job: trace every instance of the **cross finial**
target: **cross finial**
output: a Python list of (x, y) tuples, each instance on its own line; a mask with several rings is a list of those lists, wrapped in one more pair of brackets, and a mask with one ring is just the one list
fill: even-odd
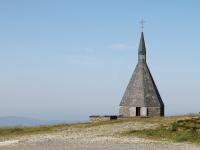
[(143, 32), (145, 20), (144, 21), (143, 17), (139, 23), (141, 24), (141, 28)]

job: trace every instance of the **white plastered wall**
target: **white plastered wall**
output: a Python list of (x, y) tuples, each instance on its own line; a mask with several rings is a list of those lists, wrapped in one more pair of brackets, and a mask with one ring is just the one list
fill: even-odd
[(129, 109), (130, 117), (132, 117), (136, 116), (136, 107), (130, 107)]
[(147, 116), (147, 107), (141, 107), (141, 108), (140, 112), (141, 110), (140, 115), (143, 116)]

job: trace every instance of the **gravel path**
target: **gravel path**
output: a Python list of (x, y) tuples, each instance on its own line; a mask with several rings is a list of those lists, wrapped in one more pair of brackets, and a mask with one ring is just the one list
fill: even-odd
[(124, 123), (118, 123), (110, 125), (104, 125), (87, 128), (71, 128), (54, 133), (33, 135), (21, 137), (20, 138), (7, 141), (0, 141), (0, 150), (200, 150), (200, 147), (188, 144), (179, 143), (175, 143), (164, 141), (161, 142), (150, 140), (134, 137), (119, 137), (114, 133), (118, 132), (131, 129), (151, 128), (155, 128), (157, 124), (148, 124), (144, 125), (139, 123), (129, 122)]

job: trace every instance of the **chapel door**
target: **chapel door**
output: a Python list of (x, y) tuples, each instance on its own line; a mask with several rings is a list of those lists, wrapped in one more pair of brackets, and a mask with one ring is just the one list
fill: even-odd
[(140, 116), (140, 107), (136, 107), (136, 116)]

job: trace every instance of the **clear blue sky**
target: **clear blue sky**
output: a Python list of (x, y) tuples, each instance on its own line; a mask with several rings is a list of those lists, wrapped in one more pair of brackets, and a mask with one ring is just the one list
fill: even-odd
[(200, 91), (200, 66), (200, 1), (196, 0), (169, 0), (165, 1), (155, 0), (74, 0), (0, 0), (0, 7), (0, 112), (1, 116), (23, 116), (44, 119), (79, 120), (85, 120), (89, 115), (96, 114), (117, 114), (120, 101), (129, 80), (137, 62), (137, 53), (141, 29), (138, 23), (142, 17), (146, 20), (144, 32), (146, 43), (148, 64), (158, 87), (166, 107), (166, 114), (180, 114), (200, 111), (200, 99), (199, 95)]

